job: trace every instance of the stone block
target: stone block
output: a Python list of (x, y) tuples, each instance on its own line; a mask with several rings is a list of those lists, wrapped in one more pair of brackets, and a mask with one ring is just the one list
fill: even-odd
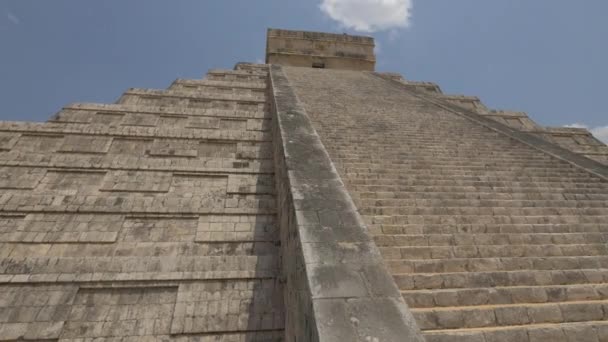
[(153, 193), (158, 192), (168, 192), (171, 185), (173, 175), (167, 172), (137, 171), (111, 171), (106, 177), (99, 191), (120, 192), (149, 192)]
[(42, 168), (31, 168), (9, 167), (0, 167), (0, 189), (17, 189), (30, 190), (36, 188), (45, 175), (46, 174), (46, 170)]
[(69, 153), (80, 153), (103, 154), (107, 153), (112, 143), (112, 138), (108, 137), (98, 136), (70, 135), (65, 135), (62, 145), (58, 147), (58, 152)]

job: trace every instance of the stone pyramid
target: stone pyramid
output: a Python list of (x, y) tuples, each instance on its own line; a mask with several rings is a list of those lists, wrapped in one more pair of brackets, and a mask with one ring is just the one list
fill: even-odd
[(209, 342), (332, 341), (525, 342), (548, 341), (608, 341), (608, 148), (584, 129), (548, 128), (535, 124), (525, 113), (487, 109), (476, 97), (445, 95), (436, 84), (410, 81), (396, 74), (374, 72), (373, 38), (367, 37), (269, 29), (266, 64), (238, 63), (233, 70), (212, 70), (201, 80), (175, 80), (167, 90), (129, 89), (113, 104), (74, 103), (65, 107), (46, 123), (0, 122), (0, 341), (198, 341)]

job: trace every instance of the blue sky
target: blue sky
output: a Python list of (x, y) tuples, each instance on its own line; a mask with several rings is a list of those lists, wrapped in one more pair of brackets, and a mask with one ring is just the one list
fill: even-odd
[(366, 34), (376, 37), (379, 48), (377, 69), (398, 72), (409, 79), (437, 82), (445, 92), (477, 96), (491, 108), (524, 111), (542, 125), (559, 126), (575, 123), (593, 128), (597, 135), (608, 140), (608, 114), (603, 102), (608, 78), (608, 19), (608, 0), (569, 1), (561, 0), (458, 0), (163, 0), (60, 0), (48, 1), (26, 0), (1, 0), (0, 8), (0, 119), (44, 121), (69, 102), (113, 102), (128, 87), (165, 88), (176, 78), (201, 78), (209, 68), (232, 68), (236, 62), (263, 60), (266, 27)]

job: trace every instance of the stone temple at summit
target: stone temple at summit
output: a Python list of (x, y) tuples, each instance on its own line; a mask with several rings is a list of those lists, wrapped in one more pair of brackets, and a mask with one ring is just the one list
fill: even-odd
[(370, 37), (268, 29), (265, 64), (239, 63), (231, 70), (211, 69), (203, 79), (177, 79), (166, 89), (127, 89), (114, 104), (69, 103), (46, 122), (0, 122), (0, 341), (117, 342), (143, 341), (216, 342), (423, 342), (595, 342), (608, 341), (608, 148), (584, 129), (540, 127), (523, 112), (489, 109), (476, 97), (444, 94), (435, 83), (411, 81), (397, 74), (375, 72), (374, 40)]

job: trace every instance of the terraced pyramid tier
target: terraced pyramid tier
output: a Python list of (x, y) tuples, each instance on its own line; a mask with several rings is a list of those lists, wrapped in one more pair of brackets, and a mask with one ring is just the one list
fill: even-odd
[(130, 89), (114, 104), (69, 104), (46, 123), (0, 122), (0, 341), (251, 341), (276, 342), (284, 340), (283, 284), (278, 280), (280, 265), (279, 239), (274, 186), (274, 172), (270, 113), (266, 104), (267, 67), (242, 64), (235, 70), (213, 70), (205, 80), (177, 80), (168, 90)]

